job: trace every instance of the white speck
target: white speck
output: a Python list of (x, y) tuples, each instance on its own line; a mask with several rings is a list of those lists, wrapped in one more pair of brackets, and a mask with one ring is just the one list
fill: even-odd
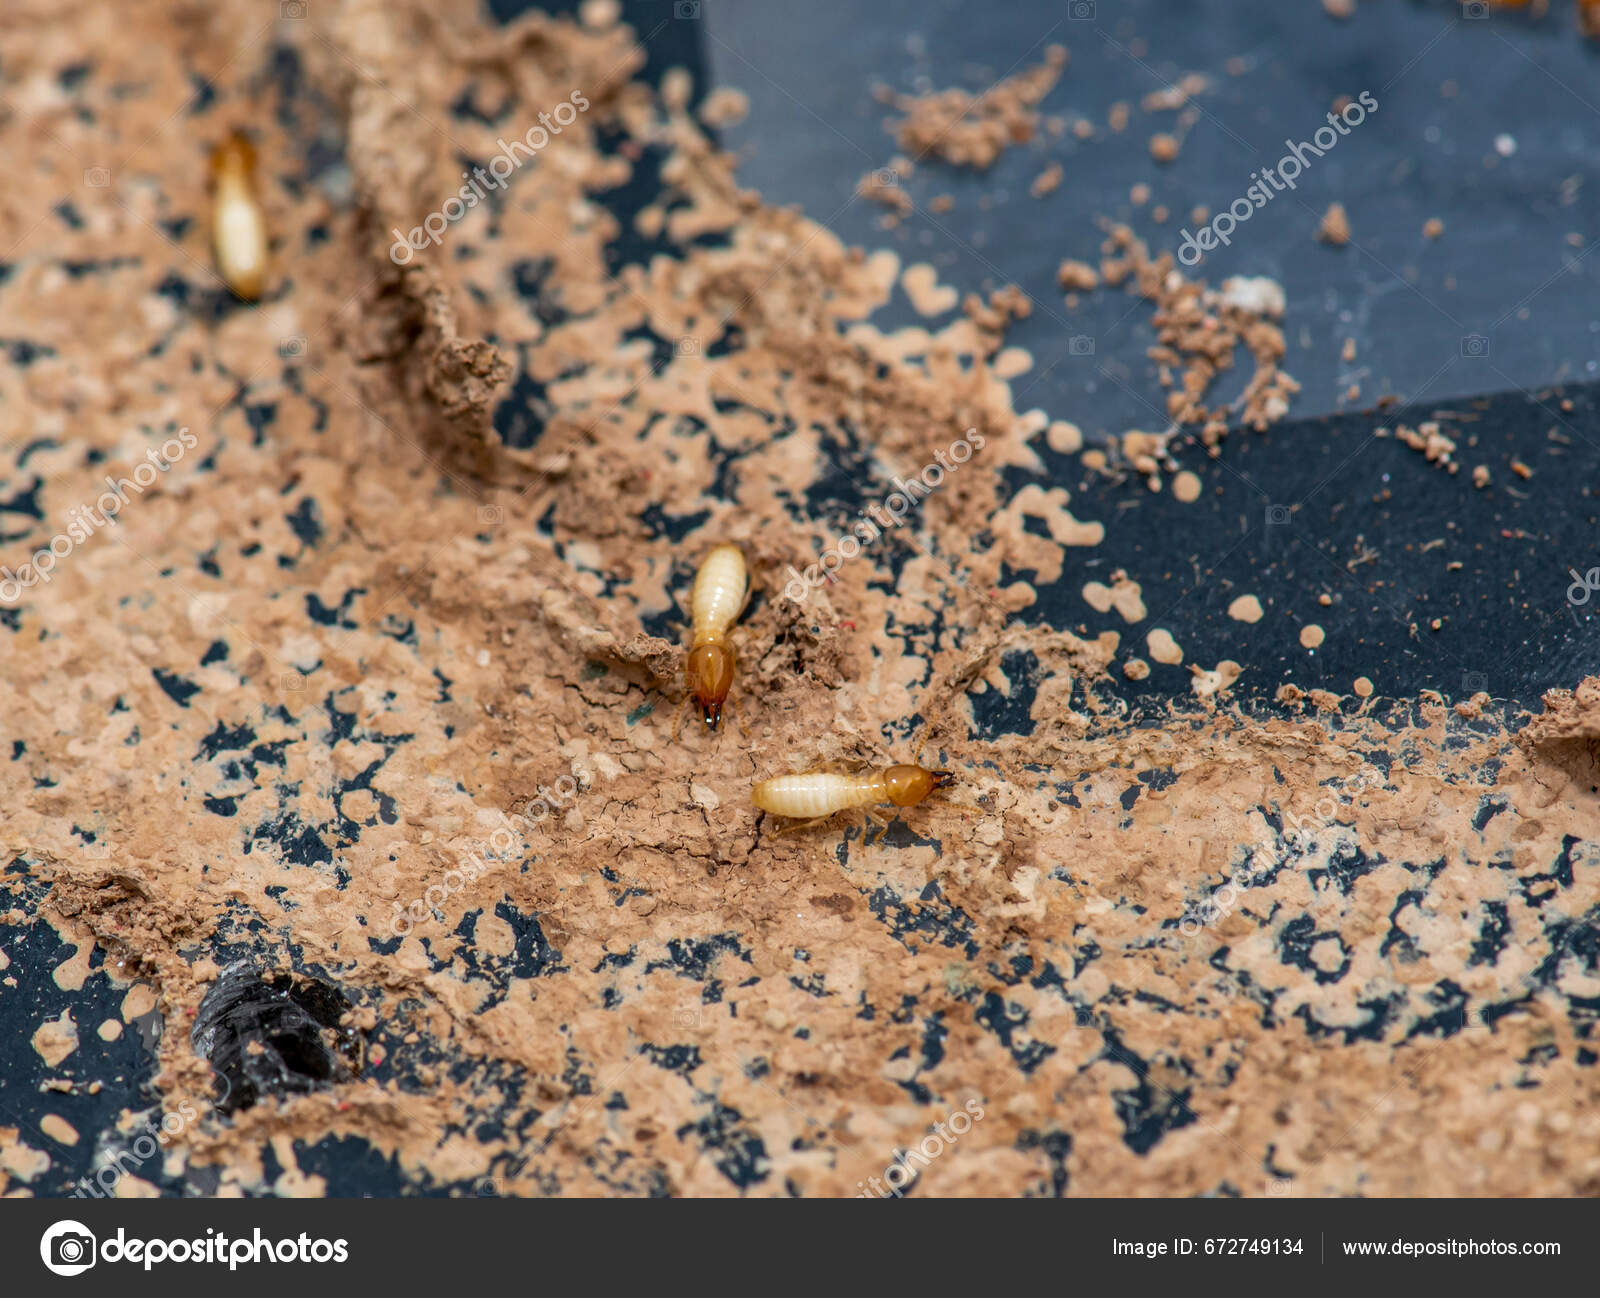
[(1517, 142), (1513, 136), (1503, 132), (1495, 138), (1494, 145), (1497, 152), (1503, 157), (1510, 157), (1517, 151)]
[(1221, 296), (1222, 305), (1238, 307), (1257, 315), (1281, 317), (1286, 306), (1284, 291), (1277, 282), (1267, 277), (1233, 277), (1223, 282)]
[(484, 649), (480, 649), (477, 654), (476, 658), (476, 662), (479, 667), (484, 668), (489, 667), (491, 660), (491, 656), (488, 650)]

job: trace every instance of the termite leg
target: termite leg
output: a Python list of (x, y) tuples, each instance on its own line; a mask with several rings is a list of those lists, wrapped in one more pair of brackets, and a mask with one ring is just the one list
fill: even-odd
[(786, 834), (802, 831), (811, 828), (828, 820), (830, 816), (823, 816), (798, 822), (775, 831), (774, 837), (780, 837)]
[(682, 719), (685, 711), (693, 699), (692, 694), (686, 696), (676, 709), (675, 717), (671, 740), (672, 744), (676, 745), (681, 727)]
[(725, 701), (724, 705), (729, 714), (737, 714), (737, 721), (742, 737), (747, 741), (750, 737), (750, 732), (743, 722), (741, 713), (732, 697)]
[(862, 847), (868, 846), (871, 827), (874, 822), (880, 828), (879, 842), (881, 842), (888, 829), (892, 825), (894, 817), (886, 815), (875, 808), (869, 807), (863, 809), (864, 814), (862, 836)]

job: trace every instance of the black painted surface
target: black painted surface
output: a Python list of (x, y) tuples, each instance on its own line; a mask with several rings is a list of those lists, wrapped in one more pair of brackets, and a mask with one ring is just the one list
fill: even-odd
[[(1600, 158), (1600, 48), (1577, 39), (1567, 4), (1538, 24), (1508, 13), (1472, 20), (1455, 0), (1403, 0), (1361, 5), (1353, 22), (1334, 22), (1315, 4), (1229, 0), (1000, 0), (996, 3), (824, 0), (804, 5), (705, 2), (702, 19), (712, 82), (739, 85), (752, 99), (749, 120), (725, 134), (742, 159), (740, 179), (776, 203), (796, 203), (854, 243), (895, 248), (906, 261), (929, 260), (960, 290), (1018, 282), (1038, 306), (1010, 337), (1036, 354), (1036, 369), (1015, 382), (1020, 407), (1037, 404), (1094, 432), (1165, 426), (1164, 410), (1147, 361), (1148, 313), (1117, 292), (1092, 294), (1069, 312), (1053, 277), (1064, 256), (1096, 261), (1102, 219), (1128, 220), (1156, 251), (1177, 250), (1196, 204), (1218, 213), (1247, 191), (1254, 171), (1283, 157), (1285, 140), (1309, 141), (1338, 97), (1372, 93), (1380, 108), (1246, 223), (1195, 272), (1215, 283), (1234, 273), (1278, 278), (1288, 297), (1289, 370), (1306, 385), (1296, 409), (1304, 416), (1332, 411), (1352, 379), (1361, 382), (1364, 406), (1386, 393), (1414, 403), (1600, 375), (1599, 262), (1588, 254), (1599, 232), (1600, 195), (1589, 181)], [(974, 92), (1039, 59), (1048, 43), (1066, 44), (1071, 62), (1041, 110), (1095, 123), (1094, 138), (1040, 136), (979, 173), (927, 161), (904, 185), (918, 210), (895, 230), (881, 229), (882, 208), (852, 195), (856, 181), (895, 152), (874, 82), (911, 94), (956, 85)], [(1161, 167), (1147, 153), (1149, 135), (1174, 127), (1176, 112), (1141, 112), (1138, 101), (1194, 71), (1211, 78), (1177, 162)], [(1312, 238), (1328, 203), (1344, 202), (1354, 227), (1351, 246), (1336, 250)], [(1027, 186), (1051, 159), (1063, 164), (1063, 185), (1040, 201)], [(1109, 108), (1120, 100), (1133, 106), (1126, 133), (1107, 130)], [(931, 214), (927, 200), (945, 192), (956, 199), (952, 212)], [(1430, 216), (1445, 222), (1445, 236), (1432, 243), (1421, 232)], [(1073, 355), (1071, 336), (1094, 338), (1094, 355)], [(1152, 200), (1135, 209), (1129, 189), (1148, 183)], [(1347, 336), (1359, 347), (1353, 366), (1337, 357)], [(1501, 134), (1516, 142), (1509, 158), (1495, 149)], [(1162, 226), (1150, 214), (1163, 203), (1173, 216)]]

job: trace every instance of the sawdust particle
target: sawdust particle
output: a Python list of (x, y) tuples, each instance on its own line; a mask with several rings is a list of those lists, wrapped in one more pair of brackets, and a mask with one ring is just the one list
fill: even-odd
[(58, 1143), (67, 1146), (75, 1146), (79, 1140), (79, 1133), (71, 1124), (57, 1114), (47, 1113), (39, 1121), (39, 1127), (42, 1132)]
[(79, 1040), (76, 1022), (72, 1019), (70, 1010), (64, 1010), (58, 1019), (48, 1020), (36, 1030), (32, 1038), (32, 1046), (50, 1068), (55, 1068), (78, 1048)]
[(1183, 661), (1183, 651), (1170, 632), (1164, 628), (1156, 628), (1149, 633), (1146, 640), (1148, 652), (1156, 662), (1168, 665), (1177, 665)]
[(1246, 594), (1234, 599), (1228, 607), (1228, 615), (1235, 620), (1252, 624), (1260, 621), (1263, 616), (1263, 610), (1259, 600), (1254, 594)]
[(1350, 240), (1350, 226), (1347, 214), (1342, 204), (1335, 202), (1328, 207), (1322, 219), (1317, 232), (1317, 237), (1322, 241), (1334, 246), (1345, 246)]

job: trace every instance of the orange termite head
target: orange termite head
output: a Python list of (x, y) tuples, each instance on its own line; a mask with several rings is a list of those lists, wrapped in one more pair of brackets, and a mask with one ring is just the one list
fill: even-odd
[(253, 173), (255, 166), (255, 151), (247, 136), (243, 132), (235, 130), (214, 149), (211, 160), (213, 178), (225, 175), (244, 177)]
[(687, 673), (692, 694), (700, 707), (705, 725), (714, 731), (721, 720), (722, 706), (731, 688), (735, 672), (735, 654), (731, 647), (723, 643), (711, 642), (698, 645), (690, 650), (687, 662)]
[(896, 806), (909, 806), (923, 801), (933, 790), (945, 787), (955, 780), (954, 773), (942, 770), (930, 770), (919, 765), (900, 764), (889, 767), (885, 772), (884, 778), (890, 799)]

